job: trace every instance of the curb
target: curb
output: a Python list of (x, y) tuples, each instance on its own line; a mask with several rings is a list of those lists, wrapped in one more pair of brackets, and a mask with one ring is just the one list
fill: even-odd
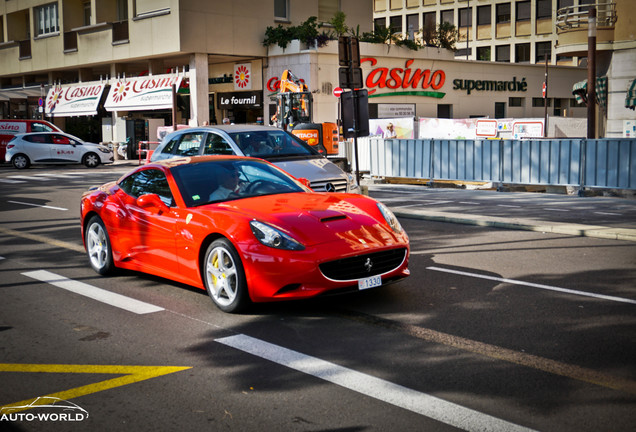
[(592, 225), (575, 224), (547, 222), (541, 222), (530, 220), (522, 220), (476, 215), (465, 215), (453, 213), (427, 211), (404, 209), (391, 209), (397, 217), (401, 217), (433, 221), (480, 226), (492, 227), (505, 229), (533, 231), (537, 232), (554, 233), (576, 236), (628, 241), (636, 242), (636, 229), (614, 228)]

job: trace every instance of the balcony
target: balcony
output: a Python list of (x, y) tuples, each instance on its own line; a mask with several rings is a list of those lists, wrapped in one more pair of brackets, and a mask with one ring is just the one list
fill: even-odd
[(612, 50), (615, 37), (615, 27), (617, 20), (616, 2), (612, 1), (602, 1), (595, 4), (584, 4), (562, 8), (557, 11), (556, 23), (558, 39), (556, 49), (556, 54), (562, 55), (579, 56), (587, 56), (588, 31), (588, 16), (590, 7), (596, 7), (597, 13), (596, 31), (597, 50), (601, 51), (606, 50)]

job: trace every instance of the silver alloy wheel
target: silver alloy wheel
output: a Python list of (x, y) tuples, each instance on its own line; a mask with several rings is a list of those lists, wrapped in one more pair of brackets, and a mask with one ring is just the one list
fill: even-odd
[(224, 246), (217, 246), (207, 255), (208, 259), (206, 263), (206, 277), (210, 295), (217, 304), (223, 307), (230, 306), (236, 299), (239, 287), (239, 279), (236, 264), (230, 252)]
[(86, 167), (93, 168), (98, 166), (100, 162), (98, 155), (97, 155), (93, 153), (89, 153), (84, 156), (83, 162)]
[(94, 222), (90, 224), (86, 238), (87, 242), (87, 249), (90, 261), (94, 268), (98, 270), (103, 269), (108, 265), (109, 254), (108, 243), (105, 230), (99, 223)]
[(14, 156), (12, 160), (12, 162), (13, 166), (17, 169), (24, 169), (28, 167), (29, 165), (29, 160), (25, 155), (19, 154), (15, 156)]

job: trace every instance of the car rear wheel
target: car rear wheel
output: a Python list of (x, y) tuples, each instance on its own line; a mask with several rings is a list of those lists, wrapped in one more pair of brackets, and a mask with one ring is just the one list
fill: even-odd
[(89, 221), (86, 229), (85, 238), (86, 249), (90, 262), (92, 268), (98, 273), (102, 275), (112, 274), (115, 270), (110, 240), (104, 224), (100, 217), (94, 215)]
[(245, 309), (250, 303), (244, 271), (241, 260), (236, 250), (228, 240), (223, 238), (214, 241), (208, 248), (205, 255), (204, 268), (204, 282), (209, 295), (218, 308), (226, 312), (233, 313), (239, 312)]
[(100, 160), (98, 155), (94, 153), (88, 153), (84, 155), (82, 162), (85, 166), (89, 168), (93, 168), (97, 167), (100, 163)]
[(28, 157), (26, 155), (22, 154), (18, 154), (12, 157), (12, 163), (15, 169), (25, 169), (29, 167), (30, 165), (30, 161)]

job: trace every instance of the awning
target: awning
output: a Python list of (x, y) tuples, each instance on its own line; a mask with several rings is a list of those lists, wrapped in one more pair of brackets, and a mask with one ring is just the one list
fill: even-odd
[[(607, 76), (596, 77), (596, 87), (595, 85), (596, 99), (597, 103), (601, 108), (605, 110), (607, 105), (608, 85), (608, 80)], [(575, 83), (573, 87), (572, 92), (578, 104), (587, 104), (587, 79), (582, 81)]]
[(42, 93), (42, 89), (38, 86), (36, 87), (20, 87), (8, 89), (0, 89), (0, 101), (7, 101), (11, 99), (26, 99), (29, 97), (39, 97)]
[(628, 88), (626, 95), (625, 103), (625, 107), (634, 110), (636, 107), (636, 79), (635, 79), (633, 80), (632, 80)]
[(62, 117), (86, 115), (91, 116), (97, 114), (97, 108), (106, 84), (102, 82), (89, 82), (77, 84), (54, 86), (48, 92), (45, 103), (45, 114), (48, 116), (62, 116)]
[(577, 104), (581, 104), (586, 103), (587, 99), (587, 80), (583, 80), (574, 84), (572, 91), (572, 95), (573, 94), (577, 103)]
[(106, 110), (111, 111), (157, 110), (158, 109), (171, 109), (173, 105), (172, 96), (172, 87), (174, 84), (178, 90), (183, 76), (175, 74), (164, 74), (137, 78), (129, 78), (121, 79), (112, 84), (104, 106)]

